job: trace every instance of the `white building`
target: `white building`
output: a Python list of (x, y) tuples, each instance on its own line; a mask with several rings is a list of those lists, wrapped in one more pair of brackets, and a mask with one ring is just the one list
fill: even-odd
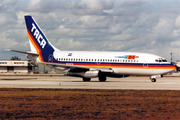
[(0, 63), (0, 73), (14, 73), (27, 74), (28, 73), (30, 69), (31, 69), (33, 68), (28, 66), (28, 61), (14, 60), (10, 61), (12, 60), (1, 60)]
[(177, 72), (179, 72), (180, 70), (180, 61), (177, 61), (175, 64), (177, 68)]

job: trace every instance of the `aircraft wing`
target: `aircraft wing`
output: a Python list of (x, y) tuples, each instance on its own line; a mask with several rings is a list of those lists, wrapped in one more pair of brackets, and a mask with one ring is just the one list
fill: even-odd
[(106, 68), (92, 67), (79, 66), (73, 65), (66, 65), (62, 64), (50, 63), (40, 63), (48, 66), (55, 67), (56, 68), (57, 67), (61, 67), (65, 69), (76, 69), (88, 71), (89, 70), (100, 70), (102, 72), (107, 72), (111, 73), (114, 71), (110, 68)]

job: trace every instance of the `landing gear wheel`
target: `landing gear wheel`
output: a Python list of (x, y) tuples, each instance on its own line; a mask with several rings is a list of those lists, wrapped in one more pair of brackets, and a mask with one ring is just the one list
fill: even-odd
[(90, 78), (84, 78), (83, 76), (83, 80), (84, 82), (88, 82), (92, 79)]
[(154, 78), (151, 79), (152, 82), (156, 82), (156, 79)]
[(105, 82), (106, 80), (106, 76), (100, 76), (99, 79), (100, 82)]

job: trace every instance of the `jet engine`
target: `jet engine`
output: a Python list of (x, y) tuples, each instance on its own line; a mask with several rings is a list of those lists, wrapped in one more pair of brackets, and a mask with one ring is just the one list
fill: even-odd
[(73, 76), (87, 78), (93, 78), (98, 77), (99, 73), (99, 71), (93, 70), (94, 71), (89, 71), (75, 72), (69, 71), (65, 72), (65, 75), (69, 76)]

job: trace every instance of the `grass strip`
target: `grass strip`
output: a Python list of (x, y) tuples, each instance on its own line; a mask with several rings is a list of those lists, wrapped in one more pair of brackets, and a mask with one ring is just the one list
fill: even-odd
[(89, 90), (81, 89), (12, 89), (5, 89), (1, 88), (0, 91), (0, 119), (180, 119), (180, 91), (172, 90), (111, 90), (95, 90), (87, 89)]

